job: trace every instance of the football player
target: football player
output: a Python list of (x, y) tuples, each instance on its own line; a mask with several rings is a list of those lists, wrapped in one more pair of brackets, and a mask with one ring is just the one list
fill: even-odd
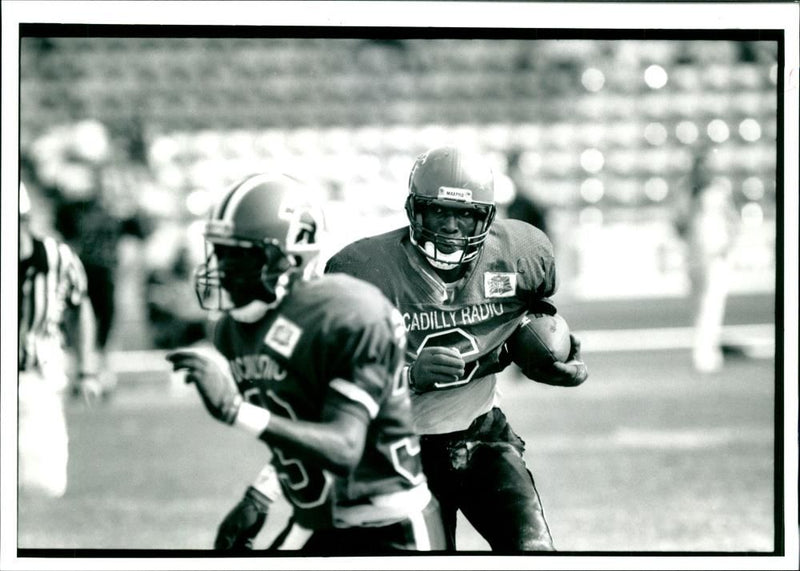
[[(528, 311), (555, 314), (556, 308), (548, 298), (557, 291), (556, 269), (552, 245), (543, 232), (518, 220), (495, 220), (494, 184), (492, 171), (484, 159), (452, 146), (441, 146), (419, 156), (411, 169), (406, 205), (409, 226), (354, 242), (329, 259), (325, 272), (349, 274), (374, 284), (400, 309), (408, 339), (403, 375), (411, 387), (415, 429), (421, 436), (423, 466), (431, 489), (441, 504), (449, 548), (455, 548), (456, 513), (459, 508), (495, 551), (554, 550), (554, 545), (534, 480), (523, 459), (524, 441), (513, 432), (499, 406), (495, 374), (511, 362), (504, 344)], [(537, 381), (560, 386), (577, 386), (587, 378), (588, 372), (580, 356), (580, 341), (573, 336), (567, 363), (554, 363)]]
[[(430, 493), (421, 466), (419, 440), (413, 431), (407, 378), (401, 374), (405, 337), (401, 316), (376, 287), (348, 276), (321, 276), (319, 253), (323, 222), (321, 211), (305, 185), (286, 175), (259, 174), (247, 177), (228, 190), (214, 209), (204, 232), (210, 254), (196, 274), (196, 288), (202, 307), (225, 312), (216, 325), (214, 344), (230, 365), (226, 371), (214, 359), (191, 350), (177, 350), (167, 355), (175, 370), (186, 371), (186, 381), (194, 383), (207, 409), (216, 419), (240, 428), (268, 444), (284, 496), (294, 508), (290, 523), (272, 546), (318, 554), (383, 553), (401, 550), (443, 550), (444, 536), (437, 502)], [(270, 493), (258, 481), (222, 525), (218, 542), (245, 544), (263, 523)], [(239, 532), (248, 539), (230, 539)]]

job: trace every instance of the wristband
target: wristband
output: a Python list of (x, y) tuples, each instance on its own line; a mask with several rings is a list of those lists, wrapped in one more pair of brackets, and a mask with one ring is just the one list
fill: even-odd
[(267, 409), (245, 402), (240, 406), (234, 421), (234, 425), (246, 432), (258, 437), (266, 430), (272, 415)]

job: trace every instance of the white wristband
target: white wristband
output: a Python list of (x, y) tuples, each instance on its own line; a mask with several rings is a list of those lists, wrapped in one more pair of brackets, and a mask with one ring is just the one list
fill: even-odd
[(271, 418), (271, 414), (267, 409), (245, 402), (243, 402), (239, 409), (233, 425), (257, 437), (261, 435), (267, 427)]

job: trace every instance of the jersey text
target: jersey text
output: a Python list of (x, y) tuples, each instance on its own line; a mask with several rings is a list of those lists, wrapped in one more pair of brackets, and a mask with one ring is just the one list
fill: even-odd
[(232, 371), (237, 381), (273, 380), (278, 381), (283, 380), (287, 374), (286, 370), (276, 361), (271, 356), (262, 354), (239, 356), (230, 361)]
[(406, 332), (435, 330), (466, 325), (470, 325), (484, 321), (504, 314), (504, 307), (502, 303), (487, 303), (466, 307), (453, 311), (428, 311), (424, 312), (404, 313), (403, 316)]

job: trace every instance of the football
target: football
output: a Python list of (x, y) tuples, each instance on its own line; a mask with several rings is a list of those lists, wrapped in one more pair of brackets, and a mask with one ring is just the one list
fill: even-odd
[(566, 321), (561, 315), (533, 314), (529, 313), (525, 316), (517, 329), (508, 340), (507, 345), (512, 361), (519, 366), (525, 376), (531, 378), (536, 376), (537, 370), (556, 361), (565, 362), (569, 356), (570, 348), (570, 330)]

